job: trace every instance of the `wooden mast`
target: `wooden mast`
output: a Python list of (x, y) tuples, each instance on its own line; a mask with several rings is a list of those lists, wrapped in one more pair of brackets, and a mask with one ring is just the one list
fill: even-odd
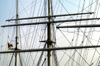
[[(51, 37), (51, 23), (49, 23), (47, 25), (47, 37), (48, 35), (47, 42), (47, 48), (51, 48), (52, 41), (51, 43), (52, 40)], [(46, 51), (48, 52), (47, 57), (48, 55), (48, 66), (51, 66), (51, 50), (48, 50), (50, 51)], [(48, 16), (51, 16), (51, 0), (48, 0)], [(49, 22), (51, 21), (51, 17), (48, 17)]]
[[(15, 52), (18, 48), (17, 44), (18, 46), (18, 26), (16, 26), (16, 35), (15, 40), (16, 38), (16, 42), (15, 45), (16, 43), (15, 48)], [(18, 19), (18, 0), (16, 0), (16, 19)], [(15, 53), (15, 66), (19, 66), (17, 64), (17, 53)], [(18, 24), (18, 20), (16, 20), (16, 24)]]

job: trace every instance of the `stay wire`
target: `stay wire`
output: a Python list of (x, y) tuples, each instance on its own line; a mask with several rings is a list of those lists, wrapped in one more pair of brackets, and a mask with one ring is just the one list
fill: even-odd
[[(77, 29), (78, 32), (77, 33), (75, 42), (75, 46), (77, 46), (78, 39), (79, 35), (79, 29)], [(76, 50), (73, 50), (74, 54), (73, 53), (73, 58), (75, 58)], [(73, 66), (74, 61), (72, 61), (71, 64)], [(72, 46), (73, 46), (73, 45), (72, 44)]]
[(30, 11), (30, 15), (32, 15), (32, 17), (35, 13), (36, 8), (35, 10), (37, 3), (36, 5), (37, 1), (38, 0), (35, 0), (34, 7), (32, 4), (31, 8), (31, 10), (33, 6), (32, 14)]
[[(95, 13), (97, 9), (95, 8)], [(96, 5), (97, 5), (98, 3)], [(85, 66), (83, 65), (83, 66)], [(97, 1), (98, 2), (98, 1)], [(92, 3), (92, 2), (91, 3)], [(97, 6), (96, 6), (97, 7)], [(91, 7), (92, 8), (92, 7)], [(85, 56), (86, 56), (86, 55)]]
[[(92, 57), (92, 59), (91, 61), (90, 64), (92, 64), (93, 59), (96, 52), (96, 50), (94, 52)], [(98, 3), (96, 4), (95, 11), (96, 12), (96, 9), (98, 14), (98, 9), (97, 8)], [(99, 40), (98, 40), (99, 43)], [(97, 43), (98, 46), (98, 43)], [(98, 7), (100, 7), (98, 6)], [(98, 2), (98, 1), (97, 1)]]
[[(25, 43), (23, 44), (28, 44), (28, 41), (25, 37)], [(24, 35), (24, 32), (22, 28), (21, 30), (23, 33)], [(27, 56), (26, 58), (28, 58), (28, 53)], [(25, 46), (24, 45), (24, 47), (25, 47)], [(28, 47), (27, 46), (27, 48), (28, 48)], [(27, 64), (27, 61), (26, 62)]]
[[(30, 55), (27, 55), (27, 65), (29, 61), (28, 61), (28, 57), (30, 57)], [(35, 3), (36, 3), (36, 0), (35, 0)], [(28, 30), (28, 27), (27, 30)], [(33, 33), (33, 34), (35, 34)], [(30, 42), (30, 43), (32, 43)], [(31, 44), (30, 44), (31, 45)]]
[(9, 66), (11, 66), (11, 63), (13, 58), (14, 52), (11, 57), (11, 59), (9, 63)]
[[(75, 50), (82, 58), (87, 64), (88, 65), (90, 64), (81, 56), (79, 52), (75, 49)], [(62, 32), (59, 28), (60, 31), (64, 36), (70, 44), (71, 46), (72, 44), (70, 42)]]
[[(37, 60), (35, 58), (37, 57), (38, 51), (35, 56), (34, 61)], [(40, 6), (42, 6), (41, 4)], [(39, 9), (39, 11), (40, 11), (40, 10)], [(42, 15), (42, 12), (41, 13)], [(39, 36), (39, 35), (38, 34), (38, 36)]]
[[(32, 60), (35, 61), (37, 59)], [(36, 55), (37, 57), (37, 52)], [(35, 56), (35, 58), (36, 58), (36, 57)]]
[(9, 19), (11, 15), (13, 8), (12, 10), (13, 5), (13, 1), (15, 0), (13, 0), (11, 6), (9, 17)]
[[(86, 35), (84, 35), (90, 43), (92, 45), (93, 45), (91, 41), (90, 41)], [(96, 50), (98, 49), (94, 48), (97, 52), (100, 56), (100, 53)], [(81, 32), (83, 33), (82, 29)]]
[[(68, 62), (71, 63), (69, 62), (75, 54), (75, 52), (73, 52), (72, 57), (70, 54), (70, 57), (66, 63), (65, 64), (64, 66), (65, 66), (69, 63)], [(78, 64), (78, 65), (80, 64), (76, 61)], [(70, 66), (69, 64), (68, 66)], [(74, 60), (74, 62), (75, 62), (75, 61)], [(73, 63), (72, 62), (72, 64), (73, 64)]]
[[(96, 52), (96, 50), (94, 50), (92, 58), (90, 64), (94, 63), (92, 62), (95, 56)], [(99, 37), (97, 44), (98, 45), (100, 41), (100, 39)]]
[[(82, 66), (78, 63), (76, 62), (78, 61), (76, 61), (69, 55), (63, 50), (62, 50), (64, 53), (65, 54), (71, 59), (75, 62), (80, 66)], [(60, 63), (60, 62), (59, 61), (59, 63)]]
[[(69, 13), (65, 7), (62, 3), (61, 0), (59, 0), (59, 2), (66, 11), (68, 13), (69, 15)], [(72, 17), (71, 16), (71, 18), (72, 18)]]
[[(33, 61), (34, 63), (36, 59), (35, 59), (37, 56), (38, 52), (37, 52)], [(36, 31), (37, 31), (37, 30), (36, 29)], [(36, 32), (36, 34), (37, 34), (37, 33)], [(39, 35), (38, 34), (38, 36), (39, 36)], [(34, 39), (35, 39), (35, 38), (34, 37)]]
[(22, 53), (19, 53), (20, 55), (21, 60), (24, 62), (21, 63), (25, 65), (26, 66), (27, 66), (25, 60), (24, 59), (26, 58), (20, 54)]
[(19, 53), (20, 65), (23, 66), (23, 64), (21, 58), (20, 53)]
[(21, 6), (22, 4), (23, 9), (26, 13), (28, 16), (28, 14), (21, 0), (20, 0)]
[[(73, 37), (71, 43), (72, 43), (72, 46), (74, 44), (73, 42), (74, 42), (74, 39), (75, 39), (75, 30), (74, 30)], [(69, 60), (70, 62), (69, 63), (68, 66), (70, 66), (70, 63), (72, 63), (73, 61), (71, 61), (70, 57)], [(75, 56), (75, 51), (73, 51), (73, 56), (72, 57)], [(72, 50), (70, 51), (70, 56), (71, 56)], [(77, 35), (79, 35), (77, 34)], [(78, 37), (78, 36), (77, 36)], [(77, 39), (76, 40), (77, 40)], [(67, 63), (67, 62), (66, 63)], [(66, 65), (66, 64), (65, 65)]]
[[(77, 40), (76, 41), (78, 41), (78, 37), (79, 37), (79, 30), (80, 28), (77, 28), (78, 34), (77, 34)], [(78, 13), (80, 8), (81, 0), (79, 0)], [(80, 56), (78, 56), (77, 61), (78, 63), (81, 61), (79, 60), (80, 59)], [(82, 9), (84, 9), (85, 0), (84, 0)], [(80, 18), (82, 19), (82, 14)], [(81, 24), (81, 20), (79, 24)], [(82, 13), (83, 13), (83, 10), (82, 10)], [(76, 43), (77, 44), (77, 43)], [(77, 45), (76, 46), (77, 46)], [(80, 53), (81, 54), (81, 53)]]
[[(89, 4), (90, 5), (86, 7), (80, 11), (80, 12), (86, 9), (98, 1), (98, 0), (94, 1), (93, 3)], [(64, 23), (61, 23), (56, 26), (58, 26)], [(69, 19), (72, 18), (71, 16)]]
[[(19, 11), (19, 15), (22, 14), (23, 11), (35, 2), (33, 0), (33, 2), (24, 8), (23, 10)], [(12, 17), (13, 19), (16, 15)]]

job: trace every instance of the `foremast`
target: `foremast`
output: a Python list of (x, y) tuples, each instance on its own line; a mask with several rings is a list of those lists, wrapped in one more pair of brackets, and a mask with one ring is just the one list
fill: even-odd
[[(16, 35), (15, 40), (16, 38), (16, 42), (15, 45), (16, 43), (15, 47), (15, 51), (18, 50), (18, 26), (16, 26)], [(18, 0), (16, 0), (16, 19), (18, 19)], [(19, 66), (17, 64), (17, 53), (15, 53), (15, 66)], [(18, 20), (16, 20), (16, 24), (18, 24)]]

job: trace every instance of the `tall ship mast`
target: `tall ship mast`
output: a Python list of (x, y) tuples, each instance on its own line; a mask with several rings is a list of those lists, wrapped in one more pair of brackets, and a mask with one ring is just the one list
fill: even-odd
[[(70, 0), (24, 0), (12, 0), (7, 2), (10, 4), (13, 9), (8, 9), (8, 12), (10, 12), (11, 18), (7, 19), (6, 18), (7, 24), (1, 25), (1, 29), (2, 29), (0, 34), (1, 40), (0, 39), (1, 45), (0, 43), (1, 48), (0, 53), (0, 66), (99, 66), (100, 64), (100, 28), (100, 15), (99, 17), (100, 0), (76, 0), (78, 1)], [(9, 7), (8, 5), (7, 9)]]

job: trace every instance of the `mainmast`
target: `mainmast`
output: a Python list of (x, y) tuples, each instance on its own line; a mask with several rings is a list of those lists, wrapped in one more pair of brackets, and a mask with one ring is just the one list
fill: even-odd
[[(18, 43), (18, 26), (16, 26), (16, 39), (15, 37), (16, 40), (15, 51), (18, 49), (18, 45), (17, 47)], [(16, 0), (16, 19), (18, 19), (18, 0)], [(15, 53), (15, 66), (17, 66), (17, 53)], [(18, 20), (16, 20), (16, 24), (18, 24)]]
[[(51, 23), (48, 23), (47, 26), (47, 37), (48, 35), (47, 44), (47, 48), (51, 48), (52, 43), (51, 34)], [(48, 66), (51, 66), (51, 50), (48, 50), (50, 51), (46, 51), (48, 52), (47, 57), (48, 55)], [(48, 0), (48, 16), (51, 16), (51, 0)], [(51, 17), (48, 17), (49, 22), (51, 22)]]

